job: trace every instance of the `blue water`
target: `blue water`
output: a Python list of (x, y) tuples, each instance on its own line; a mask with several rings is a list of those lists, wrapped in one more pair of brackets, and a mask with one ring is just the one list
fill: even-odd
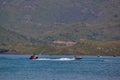
[(43, 58), (36, 60), (30, 60), (28, 59), (30, 55), (6, 55), (0, 54), (0, 80), (120, 80), (120, 57), (105, 56), (101, 57), (93, 56), (83, 56), (83, 59), (79, 60), (74, 60), (71, 55), (67, 56), (51, 56), (47, 55), (41, 56)]

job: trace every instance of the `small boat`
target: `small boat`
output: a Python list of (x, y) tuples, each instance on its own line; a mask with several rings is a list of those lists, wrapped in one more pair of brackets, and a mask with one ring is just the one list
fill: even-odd
[(82, 59), (82, 56), (76, 55), (73, 57), (77, 60)]
[(103, 57), (99, 55), (98, 55), (97, 57)]
[(116, 55), (113, 55), (113, 57), (116, 57)]
[(34, 54), (32, 55), (31, 55), (29, 59), (34, 60), (32, 59), (37, 59), (39, 58), (35, 56), (35, 54)]

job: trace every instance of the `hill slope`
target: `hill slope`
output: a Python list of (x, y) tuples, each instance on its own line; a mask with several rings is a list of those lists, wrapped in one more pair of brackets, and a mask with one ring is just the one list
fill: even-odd
[(56, 39), (64, 40), (68, 40), (79, 41), (82, 37), (82, 39), (99, 40), (119, 40), (120, 38), (119, 33), (120, 35), (120, 23), (119, 25), (120, 19), (120, 0), (11, 0), (13, 1), (5, 0), (0, 0), (0, 25), (7, 29), (9, 29), (11, 31), (24, 36), (28, 38), (32, 38), (31, 37), (37, 40), (47, 41), (58, 40)]
[(7, 30), (4, 28), (0, 26), (0, 44), (2, 45), (3, 44), (7, 44), (20, 43), (25, 43), (32, 42), (24, 36), (14, 32)]
[(80, 41), (73, 45), (68, 45), (70, 46), (66, 45), (68, 46), (57, 44), (37, 44), (33, 45), (29, 44), (19, 44), (8, 46), (10, 45), (6, 46), (0, 46), (2, 49), (6, 50), (10, 50), (8, 53), (12, 53), (10, 52), (11, 50), (13, 51), (13, 50), (17, 52), (13, 52), (15, 53), (25, 53), (29, 54), (27, 53), (31, 54), (35, 53), (36, 54), (50, 54), (48, 55), (52, 54), (50, 55), (59, 54), (57, 55), (61, 54), (65, 54), (68, 55), (66, 54), (78, 55), (76, 54), (81, 55), (109, 55), (116, 56), (120, 56), (120, 40), (112, 41), (102, 41), (102, 42), (87, 40), (80, 40)]
[(48, 23), (72, 23), (81, 21), (86, 22), (102, 22), (115, 18), (120, 18), (120, 0), (11, 0), (13, 1), (5, 0), (0, 0), (0, 21), (5, 22), (9, 22), (9, 24), (20, 22), (31, 22)]
[(71, 50), (73, 50), (73, 52), (77, 54), (90, 55), (120, 55), (120, 40), (114, 41), (104, 41), (100, 42), (92, 41), (84, 40), (79, 41), (77, 44), (76, 44), (70, 47)]
[[(8, 27), (6, 28), (17, 33), (21, 34), (25, 36), (34, 38), (38, 40), (46, 41), (61, 40), (80, 41), (78, 40), (83, 39), (96, 40), (100, 41), (107, 40), (119, 40), (120, 38), (120, 34), (119, 36), (120, 32), (120, 19), (117, 19), (109, 21), (103, 23), (97, 24), (92, 24), (94, 25), (84, 23), (82, 22), (70, 24), (47, 24), (31, 23), (24, 23), (26, 24), (20, 23), (16, 25), (20, 25), (18, 26), (14, 26)], [(27, 26), (28, 25), (30, 26)]]

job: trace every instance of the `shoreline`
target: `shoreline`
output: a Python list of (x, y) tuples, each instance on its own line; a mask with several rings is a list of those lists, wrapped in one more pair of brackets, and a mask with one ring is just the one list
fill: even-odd
[[(43, 56), (74, 56), (74, 54), (43, 54), (41, 55)], [(111, 55), (82, 55), (78, 54), (78, 55), (83, 56), (91, 56), (102, 57), (107, 56), (116, 57), (120, 57), (120, 55), (115, 55), (117, 56)], [(27, 53), (29, 54), (25, 53), (27, 54), (15, 53), (0, 53), (0, 55), (33, 55), (31, 54)], [(40, 55), (42, 54), (37, 54), (35, 55)]]

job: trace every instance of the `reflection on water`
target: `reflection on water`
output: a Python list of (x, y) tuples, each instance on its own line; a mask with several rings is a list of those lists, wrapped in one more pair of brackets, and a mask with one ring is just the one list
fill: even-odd
[(68, 55), (62, 56), (55, 56), (57, 55), (51, 56), (47, 55), (39, 56), (42, 58), (35, 60), (29, 60), (30, 55), (2, 55), (1, 53), (0, 58), (0, 80), (120, 80), (120, 57), (105, 56), (101, 57), (93, 56), (83, 56), (83, 59), (79, 60), (75, 60), (71, 55), (67, 56)]

